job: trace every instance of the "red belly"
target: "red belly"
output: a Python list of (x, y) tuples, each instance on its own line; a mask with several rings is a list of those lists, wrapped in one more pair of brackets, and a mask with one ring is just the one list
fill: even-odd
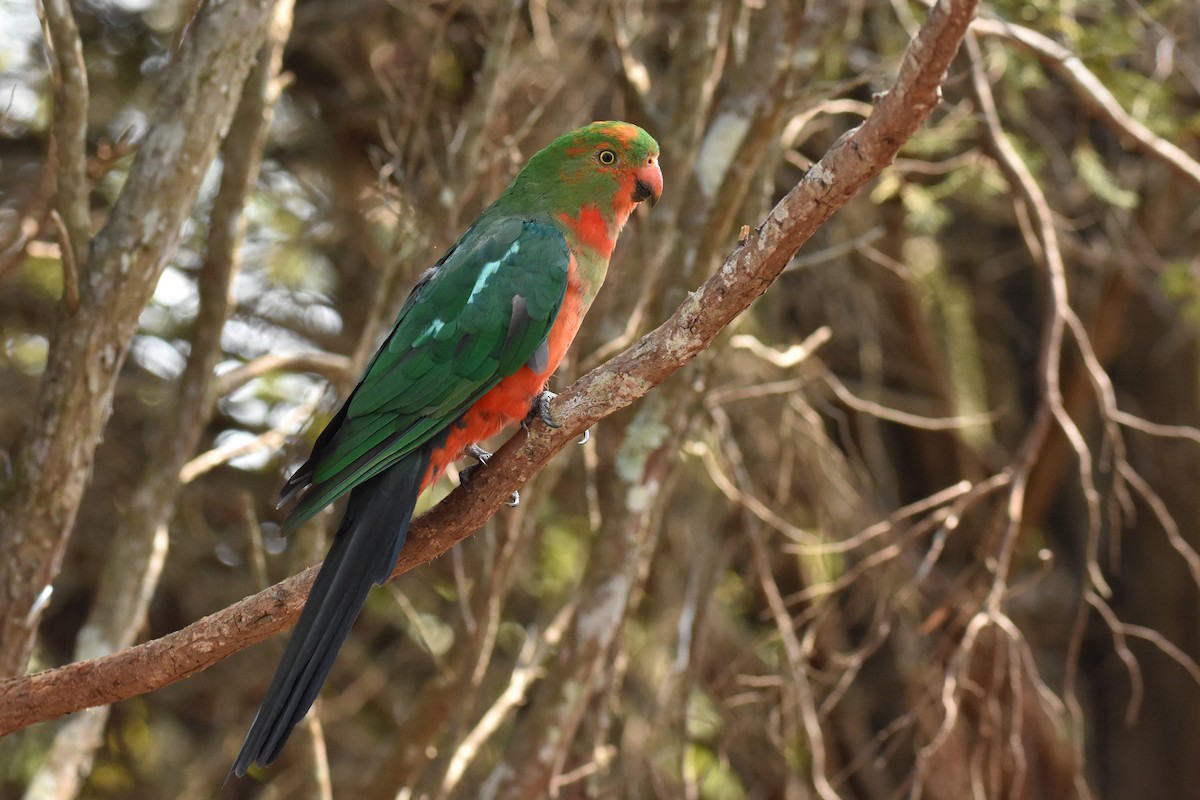
[[(439, 478), (451, 462), (460, 458), (468, 447), (492, 437), (508, 426), (525, 418), (531, 409), (534, 399), (544, 388), (549, 378), (557, 368), (578, 330), (583, 311), (581, 294), (571, 279), (563, 304), (548, 337), (548, 364), (544, 372), (536, 373), (527, 366), (523, 366), (515, 373), (504, 379), (468, 409), (457, 422), (451, 424), (446, 444), (432, 454), (430, 465), (422, 484), (422, 490)], [(575, 271), (572, 263), (572, 280)]]

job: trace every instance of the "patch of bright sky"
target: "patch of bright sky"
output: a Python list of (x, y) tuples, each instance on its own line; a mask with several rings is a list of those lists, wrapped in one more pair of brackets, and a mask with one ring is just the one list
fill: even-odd
[(311, 392), (323, 388), (324, 382), (308, 374), (288, 373), (276, 373), (251, 381), (220, 401), (221, 411), (248, 428), (275, 427), (281, 425), (292, 411), (294, 404)]
[(326, 334), (336, 334), (342, 330), (342, 318), (328, 303), (328, 299), (321, 293), (304, 290), (298, 291), (279, 287), (270, 282), (264, 274), (247, 270), (238, 275), (234, 284), (234, 292), (239, 304), (253, 307), (258, 314), (273, 319), (299, 319), (308, 328)]
[(161, 275), (155, 290), (153, 301), (170, 307), (196, 297), (196, 289), (194, 281), (177, 268), (173, 266), (168, 266)]
[(148, 15), (152, 19), (148, 20), (152, 27), (161, 28), (169, 24), (174, 26), (178, 22), (177, 18), (183, 6), (182, 0), (170, 0), (166, 2), (162, 0), (90, 0), (96, 8), (114, 8), (129, 13), (146, 15), (146, 12), (153, 12)]
[(285, 330), (254, 317), (235, 317), (228, 320), (222, 332), (222, 348), (226, 352), (248, 360), (270, 352), (284, 354), (313, 351), (314, 347), (311, 342), (291, 331)]
[[(169, 335), (194, 318), (198, 310), (199, 299), (194, 280), (176, 266), (168, 266), (161, 275), (151, 302), (144, 308), (139, 317), (139, 328), (151, 337)], [(163, 377), (171, 377), (160, 367), (143, 362), (141, 355), (147, 351), (134, 349), (133, 356), (140, 364)]]
[(264, 400), (256, 395), (257, 390), (256, 381), (242, 388), (232, 396), (222, 399), (220, 406), (222, 412), (233, 418), (238, 423), (249, 428), (265, 427), (270, 410), (270, 405)]
[(181, 374), (186, 364), (186, 358), (175, 346), (163, 339), (151, 336), (139, 336), (134, 337), (131, 347), (131, 354), (138, 364), (157, 376), (166, 380), (174, 379)]
[(265, 166), (262, 175), (274, 198), (281, 203), (284, 210), (302, 223), (314, 222), (319, 210), (311, 195), (315, 189), (302, 183), (294, 173), (279, 168), (277, 164), (271, 162)]
[[(314, 393), (325, 392), (325, 383), (309, 375), (281, 375), (258, 378), (221, 401), (221, 407), (224, 412), (235, 416), (243, 424), (251, 428), (278, 427), (287, 422), (294, 426), (296, 421), (288, 419), (293, 410), (292, 405), (277, 403), (270, 405), (254, 395), (266, 384), (271, 385), (266, 395), (283, 390), (294, 393), (296, 403), (315, 401), (317, 397)], [(229, 461), (231, 467), (250, 471), (260, 470), (269, 465), (279, 455), (274, 448), (258, 446), (247, 453)], [(226, 430), (217, 435), (215, 442), (217, 449), (230, 448), (252, 444), (256, 435), (246, 430)]]
[[(47, 67), (40, 42), (42, 34), (34, 0), (0, 0), (0, 118), (21, 126), (45, 125), (49, 102), (39, 94), (45, 87)], [(179, 376), (187, 360), (177, 345), (152, 334), (195, 315), (198, 298), (194, 279), (186, 271), (170, 265), (160, 277), (151, 305), (142, 313), (141, 325), (150, 335), (138, 335), (132, 343), (132, 356), (142, 367), (167, 380)], [(276, 314), (289, 305), (310, 328), (333, 333), (341, 328), (341, 317), (318, 296), (306, 291), (298, 304), (294, 294), (271, 286), (251, 269), (239, 276), (239, 295), (243, 301), (258, 302)], [(293, 352), (313, 349), (310, 341), (262, 321), (233, 318), (222, 333), (227, 350), (249, 358), (267, 352)], [(289, 409), (286, 403), (266, 402), (254, 396), (265, 388), (257, 380), (228, 400), (234, 418), (250, 427), (277, 424)], [(303, 227), (315, 224), (319, 209), (306, 195), (308, 190), (286, 171), (270, 171), (270, 187), (284, 211)], [(142, 15), (150, 27), (172, 32), (190, 4), (180, 0), (97, 0), (95, 4)], [(280, 393), (301, 397), (322, 383), (309, 375), (276, 376), (267, 394), (276, 401)], [(145, 112), (135, 105), (122, 109), (110, 124), (115, 137), (131, 127), (137, 139), (147, 126)], [(261, 258), (280, 242), (295, 234), (271, 229), (279, 220), (262, 214), (258, 235), (266, 239)], [(261, 469), (273, 456), (267, 449), (236, 459), (231, 465), (244, 469)], [(215, 163), (206, 175), (199, 199), (202, 205), (210, 201), (218, 186), (219, 165)], [(103, 188), (115, 199), (127, 174), (123, 169), (110, 172)], [(253, 436), (245, 431), (227, 431), (217, 440), (219, 445), (239, 444)], [(329, 285), (331, 264), (317, 263), (314, 270), (317, 286)], [(194, 222), (188, 219), (182, 239), (186, 239)], [(261, 212), (252, 201), (247, 210)], [(227, 367), (242, 363), (230, 360)]]
[[(258, 447), (245, 454), (238, 456), (228, 461), (231, 467), (247, 471), (258, 471), (264, 469), (274, 459), (275, 453), (273, 449), (265, 447)], [(214, 443), (217, 449), (222, 450), (253, 445), (257, 435), (241, 430), (226, 430), (218, 434)]]
[(46, 71), (45, 61), (41, 59), (37, 42), (42, 36), (34, 2), (30, 0), (0, 0), (0, 117), (24, 125), (38, 123), (39, 113), (45, 110), (37, 92), (38, 74)]
[(31, 57), (38, 52), (30, 46), (41, 36), (40, 24), (36, 12), (35, 4), (27, 0), (0, 0), (0, 70), (6, 72), (19, 70), (30, 66)]

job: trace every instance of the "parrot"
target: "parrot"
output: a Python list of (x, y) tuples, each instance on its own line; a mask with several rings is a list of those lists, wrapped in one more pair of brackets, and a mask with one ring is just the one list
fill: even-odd
[(554, 427), (546, 386), (576, 334), (603, 281), (619, 235), (637, 204), (658, 201), (664, 187), (657, 142), (638, 125), (602, 120), (562, 135), (531, 157), (509, 185), (413, 287), (392, 328), (351, 393), (314, 442), (310, 456), (284, 484), (278, 506), (292, 505), (281, 528), (289, 534), (335, 500), (348, 495), (343, 516), (277, 669), (230, 772), (240, 778), (254, 765), (270, 766), (314, 702), (373, 585), (382, 585), (390, 576), (404, 543), (418, 496), (460, 458), (473, 457), (484, 463), (488, 454), (479, 445), (511, 424), (539, 418)]

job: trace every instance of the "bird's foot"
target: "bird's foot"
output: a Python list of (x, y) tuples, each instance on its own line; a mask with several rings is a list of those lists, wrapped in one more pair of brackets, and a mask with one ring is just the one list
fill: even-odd
[(577, 441), (577, 445), (586, 445), (590, 440), (590, 429), (585, 429), (585, 430), (581, 439)]
[(521, 424), (527, 430), (534, 419), (539, 419), (551, 428), (558, 428), (562, 426), (554, 419), (550, 411), (550, 404), (557, 395), (547, 390), (543, 390), (536, 395), (528, 414)]
[(486, 465), (492, 454), (481, 447), (477, 444), (472, 444), (464, 451), (464, 455), (477, 459), (478, 463), (463, 468), (459, 470), (459, 484), (464, 488), (469, 489), (469, 484), (477, 470)]
[[(464, 455), (477, 459), (478, 463), (465, 467), (459, 471), (459, 485), (469, 491), (469, 484), (477, 470), (485, 466), (493, 454), (485, 450), (477, 444), (472, 444), (464, 451)], [(520, 496), (518, 491), (514, 491), (506, 503), (510, 507), (517, 507), (520, 502)]]

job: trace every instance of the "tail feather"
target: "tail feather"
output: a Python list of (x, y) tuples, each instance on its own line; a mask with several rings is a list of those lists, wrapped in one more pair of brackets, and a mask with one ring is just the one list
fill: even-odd
[(431, 449), (428, 445), (351, 491), (346, 511), (283, 656), (231, 771), (241, 778), (254, 762), (266, 767), (279, 755), (296, 724), (303, 718), (315, 700), (373, 584), (381, 584), (389, 577), (405, 540), (418, 494), (430, 459)]

